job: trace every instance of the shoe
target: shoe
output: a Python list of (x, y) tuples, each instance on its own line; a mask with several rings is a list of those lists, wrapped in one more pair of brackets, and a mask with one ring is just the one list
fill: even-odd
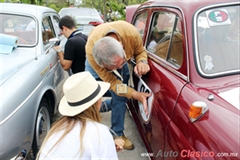
[(149, 144), (151, 142), (152, 134), (151, 132), (148, 132), (146, 133)]
[(131, 150), (134, 149), (133, 143), (127, 138), (124, 136), (120, 136), (119, 138), (123, 140), (124, 140), (125, 143), (124, 144), (123, 148), (127, 150)]

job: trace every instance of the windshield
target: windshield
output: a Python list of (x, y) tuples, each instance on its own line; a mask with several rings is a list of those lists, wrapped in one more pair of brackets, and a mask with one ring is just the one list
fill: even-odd
[(33, 18), (21, 15), (5, 14), (0, 14), (0, 33), (4, 34), (18, 37), (18, 45), (21, 46), (31, 46), (35, 44), (36, 44), (36, 23), (34, 19)]
[(59, 13), (61, 17), (62, 17), (66, 15), (76, 16), (80, 16), (85, 17), (85, 16), (94, 17), (100, 17), (99, 13), (96, 10), (92, 8), (84, 8), (78, 7), (80, 8), (66, 8), (62, 9)]
[(240, 15), (239, 10), (240, 6), (233, 6), (223, 7), (206, 10), (200, 13), (197, 18), (197, 27), (198, 55), (200, 66), (199, 70), (204, 74), (208, 76), (214, 75), (218, 75), (221, 73), (230, 73), (239, 72), (240, 68), (240, 59), (239, 55), (240, 50), (239, 46), (240, 42)]

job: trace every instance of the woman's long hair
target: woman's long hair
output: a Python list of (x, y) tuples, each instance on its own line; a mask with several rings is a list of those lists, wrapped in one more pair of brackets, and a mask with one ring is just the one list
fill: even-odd
[(86, 126), (86, 122), (88, 121), (92, 121), (99, 122), (100, 124), (101, 118), (98, 107), (98, 100), (97, 102), (87, 109), (79, 114), (72, 117), (68, 116), (63, 116), (54, 123), (49, 132), (46, 136), (38, 153), (36, 159), (38, 160), (43, 148), (48, 140), (53, 134), (58, 132), (62, 130), (65, 130), (63, 134), (59, 139), (48, 152), (46, 155), (55, 147), (59, 144), (62, 139), (73, 129), (76, 123), (81, 122), (82, 126), (80, 133), (80, 147), (79, 151), (81, 156), (85, 148), (84, 147), (83, 142), (82, 140), (85, 132)]

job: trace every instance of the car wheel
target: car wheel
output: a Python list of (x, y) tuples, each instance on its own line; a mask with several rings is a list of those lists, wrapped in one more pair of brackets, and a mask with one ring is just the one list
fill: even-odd
[(49, 104), (45, 98), (43, 98), (39, 106), (37, 115), (36, 120), (35, 128), (34, 133), (34, 135), (32, 147), (32, 151), (34, 158), (37, 154), (39, 149), (40, 148), (43, 141), (47, 134), (50, 129), (51, 125), (51, 120), (49, 112)]

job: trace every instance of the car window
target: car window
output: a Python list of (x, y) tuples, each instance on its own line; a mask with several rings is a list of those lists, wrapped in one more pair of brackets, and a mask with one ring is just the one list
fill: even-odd
[(148, 15), (148, 13), (146, 12), (139, 14), (136, 18), (134, 23), (133, 24), (137, 29), (143, 38), (145, 27), (146, 27), (146, 23)]
[(183, 54), (182, 35), (182, 31), (179, 18), (174, 14), (169, 12), (154, 12), (149, 35), (147, 42), (147, 50), (161, 58), (167, 61), (173, 65), (178, 68), (182, 65), (183, 59)]
[(72, 16), (72, 17), (81, 15), (82, 16), (95, 17), (99, 17), (101, 18), (99, 14), (95, 8), (87, 8), (81, 7), (78, 7), (74, 8), (62, 8), (59, 13), (60, 17), (64, 17), (62, 16), (68, 15)]
[(60, 17), (67, 15), (71, 16), (75, 20), (77, 29), (81, 31), (84, 34), (89, 35), (93, 28), (98, 25), (104, 23), (103, 19), (101, 17), (95, 8), (79, 7), (76, 7), (72, 8), (62, 8), (59, 13)]
[(239, 66), (239, 58), (240, 36), (240, 6), (233, 6), (229, 7), (224, 7), (216, 8), (212, 9), (212, 8), (201, 12), (197, 17), (196, 21), (197, 25), (196, 32), (197, 30), (196, 36), (198, 40), (198, 47), (197, 45), (198, 51), (195, 53), (198, 53), (198, 62), (200, 62), (200, 67), (198, 66), (199, 70), (205, 75), (209, 76), (223, 72), (239, 72), (240, 67)]
[[(0, 24), (1, 22), (0, 29), (0, 33), (8, 35), (15, 36), (18, 38), (18, 45), (21, 46), (31, 46), (35, 45), (37, 41), (36, 36), (36, 21), (31, 17), (30, 17), (23, 15), (5, 14), (0, 14)], [(28, 26), (32, 21), (34, 28), (31, 30), (28, 29)]]
[(42, 32), (43, 44), (45, 45), (49, 43), (49, 39), (56, 37), (54, 31), (53, 25), (51, 21), (50, 16), (47, 16), (43, 18), (42, 23)]
[(61, 36), (61, 32), (58, 24), (59, 24), (59, 18), (57, 16), (53, 16), (53, 22), (54, 28), (58, 36)]

